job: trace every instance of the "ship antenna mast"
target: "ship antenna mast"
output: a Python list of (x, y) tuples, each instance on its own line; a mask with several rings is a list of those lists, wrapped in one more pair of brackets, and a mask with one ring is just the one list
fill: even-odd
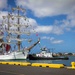
[[(18, 14), (17, 17), (18, 15), (17, 20), (18, 18), (17, 24), (19, 25), (20, 23), (20, 11), (26, 11), (18, 6), (17, 8), (12, 8), (13, 11), (17, 10)], [(21, 43), (22, 42), (18, 41), (18, 49), (20, 52), (20, 47)], [(18, 31), (20, 31), (20, 27), (18, 26)], [(17, 38), (20, 39), (20, 35), (18, 35)]]

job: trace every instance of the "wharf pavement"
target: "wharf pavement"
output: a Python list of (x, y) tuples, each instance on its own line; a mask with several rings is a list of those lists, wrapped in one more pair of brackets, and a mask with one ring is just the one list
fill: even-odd
[(75, 73), (75, 69), (59, 68), (61, 69), (48, 68), (46, 67), (47, 68), (39, 67), (25, 66), (21, 66), (17, 65), (19, 66), (13, 65), (6, 65), (0, 64), (0, 75), (74, 75)]

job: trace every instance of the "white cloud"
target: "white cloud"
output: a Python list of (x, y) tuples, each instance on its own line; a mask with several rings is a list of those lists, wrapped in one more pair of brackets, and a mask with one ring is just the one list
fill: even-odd
[[(69, 1), (65, 0), (67, 1), (63, 0), (37, 0), (37, 3), (36, 0), (31, 0), (33, 1), (29, 0), (16, 0), (16, 4), (18, 5), (22, 5), (25, 9), (25, 6), (30, 9), (34, 12), (35, 16), (39, 17), (52, 16), (62, 14), (68, 14), (67, 17), (67, 19), (65, 20), (57, 21), (57, 26), (55, 23), (52, 25), (42, 25), (42, 26), (38, 24), (36, 20), (31, 18), (29, 18), (29, 21), (31, 25), (32, 25), (36, 32), (49, 34), (50, 33), (60, 35), (58, 34), (63, 34), (64, 32), (64, 30), (70, 31), (71, 29), (71, 28), (75, 27), (75, 16), (74, 18), (75, 14), (74, 11), (75, 7), (74, 2), (75, 4), (75, 0), (67, 0)], [(0, 11), (0, 21), (2, 21), (2, 16), (7, 14), (9, 12), (3, 11), (5, 12)], [(0, 0), (1, 6), (0, 4), (0, 9), (5, 7), (3, 6), (2, 7), (2, 3), (4, 5), (4, 2), (6, 7), (7, 3), (7, 0), (6, 1), (4, 0)], [(31, 31), (33, 31), (32, 29)]]
[(5, 16), (9, 13), (6, 11), (1, 11), (2, 9), (7, 8), (7, 0), (0, 0), (0, 22), (2, 22), (2, 18), (3, 20), (2, 16)]
[[(42, 26), (38, 24), (36, 20), (31, 18), (28, 18), (29, 19), (29, 24), (31, 24), (31, 29), (30, 30), (31, 30), (31, 32), (34, 32), (34, 30), (39, 33), (45, 33), (45, 34), (50, 34), (51, 33), (51, 34), (56, 34), (59, 35), (64, 33), (64, 29), (65, 29), (69, 31), (71, 27), (71, 25), (72, 25), (73, 28), (72, 22), (71, 23), (67, 20), (61, 21), (62, 22), (61, 25), (59, 25), (60, 23), (58, 20), (57, 25), (55, 25), (55, 22), (54, 25), (47, 25), (45, 26), (45, 25), (42, 25)], [(4, 16), (8, 14), (8, 12), (7, 11), (3, 11), (3, 12), (2, 11), (0, 12), (0, 22), (2, 22), (2, 16)], [(24, 20), (21, 20), (22, 25), (24, 23)], [(16, 19), (15, 19), (15, 22), (16, 22)], [(73, 24), (74, 24), (74, 21), (73, 21)], [(33, 30), (33, 29), (35, 29)], [(70, 24), (71, 24), (71, 25)]]
[(0, 9), (6, 8), (7, 6), (7, 0), (0, 0)]
[(72, 13), (68, 14), (66, 18), (66, 19), (60, 21), (56, 21), (57, 23), (56, 28), (55, 26), (54, 30), (58, 29), (58, 35), (60, 33), (64, 33), (65, 30), (69, 31), (73, 30), (71, 29), (75, 27), (75, 16), (74, 18), (75, 14), (73, 11)]
[(58, 44), (63, 43), (63, 40), (53, 40), (52, 43), (54, 44)]
[[(34, 32), (34, 30), (39, 33), (45, 33), (46, 34), (52, 33), (52, 34), (57, 34), (58, 36), (59, 34), (63, 34), (64, 32), (63, 32), (64, 27), (58, 25), (47, 25), (45, 26), (45, 25), (42, 25), (42, 26), (38, 24), (37, 21), (35, 19), (29, 18), (29, 22), (32, 26), (31, 32)], [(33, 29), (35, 29), (33, 30)]]
[(38, 26), (35, 28), (36, 32), (43, 33), (47, 33), (47, 34), (52, 32), (52, 26)]
[(50, 37), (44, 36), (40, 38), (42, 39), (46, 39), (51, 41), (55, 39), (54, 37)]
[(29, 19), (29, 23), (33, 26), (37, 26), (38, 25), (35, 19), (29, 18), (27, 19)]
[(53, 37), (50, 37), (44, 36), (42, 37), (41, 38), (41, 39), (48, 40), (53, 44), (60, 44), (64, 42), (63, 40), (58, 40)]
[(0, 11), (0, 22), (2, 22), (3, 18), (2, 16), (5, 16), (9, 13), (6, 11)]
[(73, 27), (75, 27), (75, 0), (37, 0), (37, 3), (36, 0), (16, 0), (16, 5), (23, 6), (25, 8), (26, 7), (31, 10), (32, 10), (35, 16), (38, 17), (43, 17), (52, 16), (66, 14), (67, 18), (66, 16), (66, 19), (59, 21), (57, 21), (57, 26), (55, 23), (52, 25), (45, 25), (47, 26), (43, 25), (42, 26), (38, 25), (39, 24), (35, 21), (37, 20), (32, 19), (29, 21), (34, 22), (30, 24), (34, 25), (35, 30), (40, 33), (51, 33), (59, 35), (59, 34), (63, 34), (65, 30), (69, 31), (72, 30)]
[(41, 17), (51, 16), (63, 14), (68, 14), (74, 10), (75, 10), (75, 0), (36, 0), (38, 1), (34, 0), (16, 0), (16, 4), (19, 5), (23, 6), (25, 8), (26, 7), (33, 11), (33, 13), (36, 15), (34, 16)]
[[(32, 25), (32, 29), (33, 27), (35, 31), (39, 33), (43, 33), (48, 34), (50, 33), (60, 35), (58, 34), (63, 34), (63, 28), (61, 26), (51, 25), (45, 25), (47, 26), (43, 25), (41, 25), (43, 26), (39, 25), (35, 19), (29, 18), (29, 23)], [(33, 32), (33, 28), (31, 31)]]

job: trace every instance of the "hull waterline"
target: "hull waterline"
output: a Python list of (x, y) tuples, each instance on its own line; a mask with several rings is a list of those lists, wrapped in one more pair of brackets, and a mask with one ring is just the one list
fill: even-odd
[(18, 52), (12, 52), (12, 53), (1, 55), (0, 56), (0, 60), (20, 60), (18, 59), (22, 60), (27, 58), (28, 53)]
[(34, 55), (30, 55), (28, 56), (29, 60), (68, 60), (70, 58), (66, 57), (38, 57)]

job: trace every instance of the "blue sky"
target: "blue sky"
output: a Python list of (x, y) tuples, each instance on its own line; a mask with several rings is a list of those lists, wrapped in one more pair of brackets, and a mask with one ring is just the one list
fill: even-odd
[[(35, 30), (38, 34), (38, 36), (30, 36), (32, 37), (36, 40), (38, 40), (34, 38), (40, 37), (41, 38), (40, 43), (40, 44), (42, 47), (45, 46), (52, 49), (53, 47), (55, 53), (56, 52), (74, 52), (75, 54), (75, 0), (0, 0), (0, 14), (1, 12), (0, 17), (0, 22), (2, 21), (2, 17), (1, 17), (2, 15), (6, 15), (8, 12), (8, 7), (10, 12), (10, 8), (12, 7), (21, 6), (21, 7), (26, 9), (27, 13), (26, 11), (27, 18), (28, 17), (31, 24), (34, 28)], [(33, 53), (41, 51), (40, 50), (39, 45), (38, 45), (30, 51)]]

